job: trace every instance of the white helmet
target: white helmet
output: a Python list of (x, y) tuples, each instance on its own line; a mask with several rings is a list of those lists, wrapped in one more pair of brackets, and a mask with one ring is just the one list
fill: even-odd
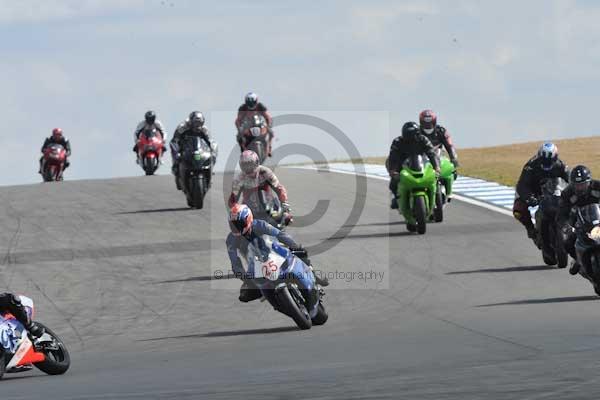
[(545, 142), (539, 149), (537, 155), (541, 159), (541, 163), (542, 169), (549, 172), (552, 168), (555, 162), (558, 158), (558, 149), (556, 145), (550, 142)]
[(245, 102), (246, 106), (248, 106), (249, 109), (254, 109), (258, 103), (258, 98), (257, 94), (253, 92), (250, 92), (246, 94), (245, 98)]

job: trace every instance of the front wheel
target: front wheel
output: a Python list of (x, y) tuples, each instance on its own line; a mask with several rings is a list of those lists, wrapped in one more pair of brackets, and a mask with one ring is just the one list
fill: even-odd
[(0, 379), (2, 378), (5, 372), (6, 367), (5, 354), (3, 350), (0, 350)]
[(565, 249), (563, 244), (559, 237), (560, 233), (556, 233), (555, 247), (555, 251), (557, 263), (557, 267), (563, 269), (561, 268), (565, 268), (568, 264), (568, 254)]
[(279, 292), (278, 297), (279, 303), (284, 309), (286, 314), (291, 317), (299, 328), (303, 330), (311, 329), (312, 323), (309, 313), (304, 304), (291, 293), (289, 287), (285, 285)]
[(328, 314), (322, 302), (319, 302), (318, 306), (318, 310), (316, 315), (312, 320), (312, 324), (315, 325), (322, 325), (326, 323), (328, 319)]
[(417, 234), (426, 234), (426, 218), (427, 212), (425, 200), (424, 196), (417, 196), (414, 201), (414, 213), (416, 221), (417, 227)]
[(144, 164), (143, 162), (145, 174), (148, 176), (154, 175), (154, 174), (158, 167), (158, 159), (155, 157), (145, 157), (144, 160)]
[(193, 206), (198, 209), (203, 209), (203, 204), (205, 193), (205, 189), (203, 179), (202, 177), (196, 177), (192, 179), (191, 189), (191, 193), (190, 193)]
[(444, 201), (440, 183), (439, 185), (438, 183), (435, 199), (434, 217), (434, 221), (437, 223), (443, 222), (443, 211)]
[(38, 345), (42, 348), (47, 360), (34, 364), (38, 369), (47, 374), (52, 375), (60, 375), (66, 373), (70, 366), (70, 356), (66, 347), (61, 339), (52, 331), (47, 327), (37, 321), (36, 323), (44, 329), (46, 334), (40, 339), (42, 339), (47, 335), (50, 336), (51, 340), (45, 341), (40, 340)]

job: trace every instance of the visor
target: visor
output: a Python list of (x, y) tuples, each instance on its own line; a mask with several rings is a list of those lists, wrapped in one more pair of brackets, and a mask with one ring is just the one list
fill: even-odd
[(581, 193), (587, 191), (588, 188), (590, 183), (588, 180), (587, 182), (575, 183), (574, 184), (574, 188), (576, 193)]

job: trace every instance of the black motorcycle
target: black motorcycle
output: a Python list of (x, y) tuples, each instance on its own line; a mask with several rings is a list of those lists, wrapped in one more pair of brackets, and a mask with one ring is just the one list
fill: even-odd
[(575, 231), (577, 235), (575, 246), (577, 260), (580, 265), (579, 274), (591, 282), (596, 293), (600, 296), (600, 206), (597, 204), (590, 204), (576, 209), (576, 216)]
[(181, 140), (181, 152), (178, 170), (178, 189), (180, 186), (186, 196), (188, 206), (193, 208), (202, 209), (204, 205), (204, 198), (211, 185), (212, 172), (214, 164), (214, 160), (209, 146), (200, 136), (187, 136)]
[(543, 183), (541, 196), (534, 202), (538, 202), (539, 207), (535, 214), (535, 221), (538, 234), (536, 241), (541, 249), (544, 262), (548, 265), (557, 265), (558, 268), (565, 268), (568, 263), (568, 255), (565, 249), (563, 236), (556, 222), (556, 218), (559, 207), (559, 202), (562, 191), (566, 185), (562, 179), (557, 178), (547, 180)]

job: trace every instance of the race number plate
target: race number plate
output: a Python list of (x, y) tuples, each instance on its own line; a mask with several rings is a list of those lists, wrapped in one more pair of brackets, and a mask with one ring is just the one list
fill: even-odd
[(279, 277), (280, 271), (282, 266), (286, 260), (285, 258), (275, 253), (271, 253), (268, 260), (262, 264), (261, 268), (261, 272), (263, 277), (272, 281), (276, 281)]

